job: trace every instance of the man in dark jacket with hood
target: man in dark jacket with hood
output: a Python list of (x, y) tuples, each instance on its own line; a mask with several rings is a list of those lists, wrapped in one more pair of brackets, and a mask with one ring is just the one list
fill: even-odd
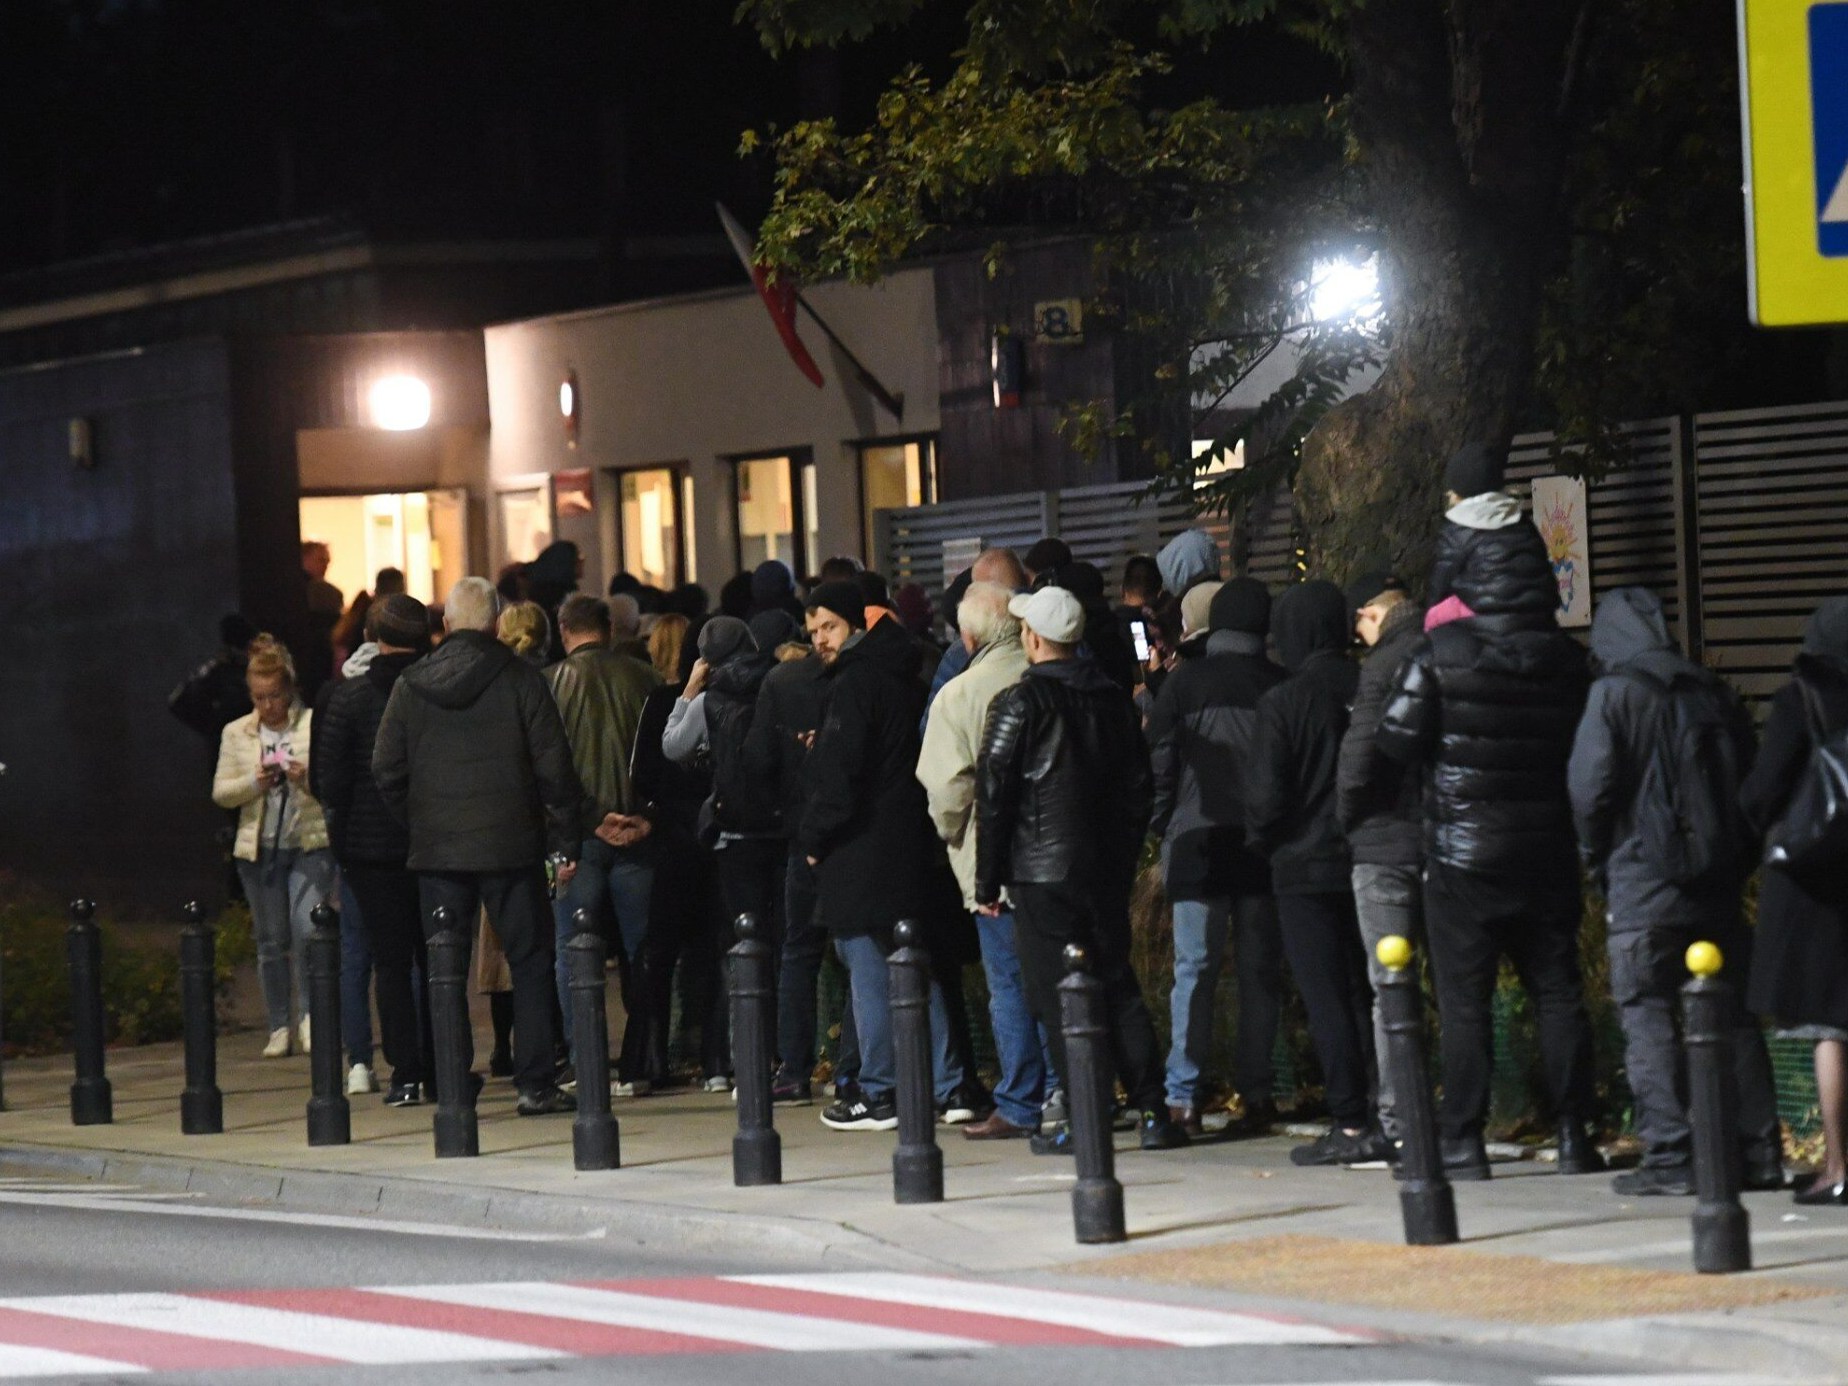
[(1275, 1114), (1273, 1060), (1281, 1009), (1282, 950), (1268, 861), (1246, 843), (1247, 779), (1256, 737), (1258, 701), (1286, 675), (1264, 655), (1272, 601), (1263, 584), (1247, 576), (1223, 585), (1213, 596), (1202, 657), (1184, 660), (1163, 684), (1147, 722), (1153, 778), (1153, 832), (1160, 838), (1163, 883), (1173, 911), (1175, 976), (1171, 999), (1171, 1040), (1166, 1069), (1166, 1102), (1174, 1119), (1198, 1134), (1201, 1077), (1211, 1046), (1216, 987), (1230, 928), (1238, 975), (1238, 1028), (1233, 1079), (1244, 1105), (1244, 1124), (1254, 1131), (1267, 1128)]
[(450, 910), (450, 926), (472, 940), (476, 910), (484, 904), (513, 972), (518, 1109), (523, 1116), (574, 1110), (575, 1102), (554, 1083), (553, 963), (554, 935), (543, 867), (549, 853), (561, 884), (569, 886), (578, 860), (583, 795), (556, 702), (541, 673), (493, 638), (497, 597), (488, 580), (469, 576), (452, 587), (445, 604), (446, 638), (438, 649), (400, 677), (383, 714), (371, 764), (380, 795), (409, 825), (408, 867), (419, 875), (420, 902), (427, 928), (437, 906)]
[[(1052, 586), (1012, 599), (1008, 612), (1020, 620), (1029, 669), (1019, 682), (997, 694), (990, 705), (977, 767), (975, 900), (982, 914), (999, 914), (1004, 886), (1013, 904), (1023, 984), (1033, 1017), (1046, 1029), (1057, 1072), (1068, 1075), (1058, 992), (1066, 944), (1082, 944), (1102, 985), (1117, 1069), (1132, 1106), (1140, 1110), (1141, 1147), (1165, 1150), (1188, 1144), (1187, 1132), (1165, 1109), (1158, 1042), (1130, 958), (1129, 898), (1153, 797), (1147, 751), (1130, 696), (1090, 662), (1075, 657), (1085, 624), (1084, 608), (1069, 591)], [(1068, 1153), (1069, 1126), (1032, 1139), (1036, 1153)]]
[(400, 592), (377, 600), (366, 615), (367, 632), (378, 648), (364, 672), (331, 686), (313, 725), (313, 786), (326, 814), (330, 841), (347, 888), (351, 890), (370, 944), (383, 1052), (393, 1071), (384, 1100), (388, 1106), (415, 1106), (423, 1100), (433, 1058), (427, 1001), (415, 996), (412, 974), (427, 975), (425, 939), (420, 912), (417, 877), (405, 866), (410, 840), (404, 824), (388, 805), (373, 777), (371, 763), (377, 735), (391, 691), (428, 644), (428, 613), (422, 602)]
[(1351, 891), (1351, 858), (1335, 814), (1337, 759), (1360, 671), (1348, 655), (1352, 629), (1343, 591), (1327, 581), (1309, 581), (1286, 589), (1277, 600), (1273, 628), (1278, 653), (1291, 676), (1260, 699), (1246, 820), (1253, 847), (1269, 855), (1285, 951), (1304, 1000), (1313, 1041), (1324, 1076), (1332, 1126), (1313, 1143), (1291, 1151), (1298, 1165), (1349, 1164), (1383, 1158), (1387, 1149), (1373, 1122), (1369, 1056), (1371, 998)]
[[(1693, 1194), (1692, 1137), (1684, 1099), (1686, 1081), (1676, 1023), (1687, 946), (1702, 939), (1720, 945), (1728, 977), (1748, 976), (1752, 939), (1741, 917), (1741, 887), (1755, 865), (1737, 794), (1757, 748), (1752, 722), (1736, 695), (1713, 673), (1683, 658), (1669, 635), (1660, 600), (1645, 588), (1628, 586), (1607, 594), (1597, 606), (1590, 646), (1599, 671), (1569, 761), (1569, 780), (1582, 857), (1606, 897), (1611, 988), (1625, 1035), (1625, 1070), (1635, 1101), (1635, 1125), (1646, 1147), (1641, 1167), (1616, 1175), (1612, 1186), (1621, 1196)], [(1781, 1146), (1770, 1063), (1761, 1030), (1741, 1006), (1736, 1010), (1733, 1043), (1746, 1186), (1781, 1187)]]
[(1556, 627), (1556, 591), (1550, 570), (1529, 573), (1519, 544), (1475, 546), (1455, 580), (1457, 591), (1477, 614), (1436, 628), (1414, 647), (1397, 674), (1375, 738), (1380, 753), (1426, 772), (1425, 910), (1441, 1020), (1443, 1095), (1440, 1122), (1445, 1164), (1453, 1179), (1487, 1179), (1490, 1174), (1481, 1132), (1489, 1104), (1493, 1030), (1490, 1009), (1500, 958), (1511, 957), (1536, 1012), (1545, 1076), (1559, 1121), (1559, 1173), (1588, 1174), (1606, 1168), (1584, 1125), (1592, 1110), (1592, 1045), (1577, 955), (1582, 903), (1565, 766), (1589, 684), (1584, 651)]
[(1422, 637), (1422, 610), (1396, 578), (1381, 570), (1363, 574), (1349, 585), (1347, 599), (1360, 638), (1370, 651), (1363, 662), (1337, 766), (1336, 819), (1346, 836), (1353, 863), (1351, 878), (1362, 945), (1375, 995), (1373, 1025), (1377, 1063), (1377, 1103), (1382, 1132), (1395, 1149), (1403, 1137), (1396, 1110), (1377, 990), (1390, 976), (1375, 954), (1381, 939), (1396, 935), (1418, 944), (1423, 938), (1423, 822), (1421, 784), (1417, 774), (1378, 753), (1374, 739), (1386, 699), (1401, 665)]

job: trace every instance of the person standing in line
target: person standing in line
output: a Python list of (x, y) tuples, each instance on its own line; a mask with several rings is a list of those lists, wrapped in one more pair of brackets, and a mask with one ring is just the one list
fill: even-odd
[(608, 935), (612, 924), (624, 957), (634, 957), (647, 929), (655, 868), (645, 840), (626, 847), (613, 846), (595, 835), (608, 815), (629, 815), (636, 810), (629, 773), (646, 695), (661, 682), (651, 666), (611, 649), (611, 614), (604, 600), (585, 593), (572, 593), (561, 601), (557, 622), (565, 657), (544, 671), (562, 719), (577, 777), (584, 787), (577, 874), (554, 898), (555, 985), (569, 1041), (571, 1007), (565, 948), (576, 931), (576, 911), (589, 910), (593, 928)]
[(1380, 940), (1395, 935), (1417, 944), (1423, 940), (1423, 840), (1422, 787), (1417, 774), (1379, 754), (1374, 739), (1386, 697), (1402, 663), (1422, 637), (1423, 611), (1394, 576), (1379, 570), (1363, 574), (1349, 585), (1347, 599), (1358, 636), (1369, 651), (1362, 665), (1337, 768), (1336, 819), (1347, 840), (1352, 861), (1352, 886), (1362, 946), (1375, 996), (1372, 1017), (1377, 1066), (1377, 1106), (1381, 1130), (1395, 1160), (1404, 1135), (1396, 1106), (1379, 993), (1391, 974), (1376, 958)]
[[(1049, 587), (1012, 599), (1008, 612), (1021, 622), (1029, 667), (1019, 682), (997, 693), (990, 705), (977, 769), (975, 899), (982, 914), (1000, 916), (1004, 890), (1013, 905), (1023, 984), (1033, 1016), (1047, 1031), (1057, 1072), (1069, 1076), (1058, 1001), (1065, 945), (1078, 942), (1090, 953), (1092, 970), (1102, 984), (1117, 1072), (1138, 1112), (1142, 1149), (1171, 1149), (1189, 1144), (1187, 1131), (1171, 1117), (1163, 1100), (1160, 1050), (1130, 955), (1129, 899), (1153, 803), (1149, 757), (1131, 697), (1092, 664), (1075, 657), (1086, 619), (1078, 599), (1062, 588)], [(1070, 1133), (1068, 1127), (1032, 1140), (1035, 1153), (1070, 1153)]]
[[(427, 996), (418, 996), (415, 981), (428, 974), (416, 876), (406, 867), (410, 839), (404, 825), (388, 807), (373, 778), (370, 761), (391, 689), (427, 646), (428, 615), (423, 603), (400, 592), (378, 599), (367, 614), (372, 655), (364, 667), (333, 686), (314, 725), (314, 770), (334, 854), (368, 936), (376, 986), (382, 1049), (392, 1071), (383, 1102), (395, 1108), (420, 1104), (434, 1068)], [(355, 1075), (349, 1071), (348, 1093), (355, 1094)], [(353, 1070), (360, 1066), (349, 1049)]]
[(303, 576), (307, 614), (306, 639), (297, 656), (299, 671), (297, 683), (301, 696), (311, 702), (323, 684), (334, 672), (333, 634), (345, 608), (343, 592), (325, 579), (331, 563), (331, 547), (321, 540), (306, 540), (300, 544), (300, 559)]
[[(1028, 572), (1019, 557), (1009, 548), (994, 548), (983, 551), (968, 570), (970, 582), (985, 581), (998, 583), (1016, 592), (1026, 591), (1030, 584)], [(962, 641), (953, 641), (944, 652), (933, 675), (926, 703), (926, 712), (947, 683), (966, 669), (971, 657)], [(920, 737), (924, 722), (920, 721)]]
[[(214, 803), (240, 813), (233, 852), (251, 911), (269, 1034), (263, 1058), (288, 1056), (293, 1039), (306, 1054), (313, 1040), (308, 1007), (307, 941), (312, 925), (309, 912), (333, 893), (335, 869), (322, 808), (308, 789), (312, 713), (298, 695), (295, 666), (288, 650), (268, 635), (260, 635), (251, 643), (245, 676), (253, 710), (223, 728), (213, 790)], [(292, 992), (298, 1004), (299, 1022), (292, 1030), (290, 1009)], [(295, 957), (295, 987), (291, 988), (291, 955)]]
[[(1624, 1197), (1694, 1194), (1685, 1061), (1676, 1023), (1688, 945), (1704, 939), (1721, 947), (1727, 980), (1749, 975), (1752, 937), (1742, 918), (1741, 893), (1753, 866), (1750, 830), (1738, 805), (1739, 786), (1757, 751), (1753, 722), (1736, 695), (1718, 676), (1682, 657), (1669, 634), (1660, 599), (1643, 587), (1626, 587), (1607, 593), (1598, 604), (1589, 638), (1598, 672), (1574, 742), (1568, 772), (1582, 860), (1605, 900), (1611, 990), (1624, 1032), (1626, 1076), (1634, 1098), (1634, 1125), (1645, 1146), (1641, 1166), (1614, 1176), (1613, 1191)], [(1732, 1039), (1743, 1178), (1747, 1188), (1782, 1188), (1781, 1140), (1770, 1060), (1761, 1029), (1736, 991)]]
[(1384, 1158), (1389, 1150), (1372, 1117), (1371, 1000), (1352, 890), (1349, 847), (1335, 819), (1336, 765), (1360, 671), (1348, 655), (1353, 629), (1344, 592), (1330, 582), (1312, 580), (1288, 587), (1276, 601), (1273, 628), (1278, 653), (1290, 676), (1260, 699), (1246, 820), (1252, 846), (1269, 857), (1285, 952), (1306, 1008), (1312, 1039), (1323, 1074), (1331, 1125), (1320, 1138), (1291, 1152), (1297, 1165), (1355, 1164)]
[(1272, 601), (1262, 582), (1241, 577), (1227, 584), (1201, 583), (1191, 588), (1190, 609), (1210, 593), (1198, 656), (1182, 660), (1162, 685), (1147, 722), (1153, 778), (1153, 830), (1160, 839), (1163, 884), (1172, 908), (1175, 961), (1165, 1093), (1168, 1112), (1193, 1135), (1202, 1133), (1203, 1073), (1211, 1049), (1217, 983), (1229, 933), (1237, 969), (1239, 1004), (1233, 1080), (1244, 1107), (1239, 1129), (1260, 1134), (1275, 1120), (1273, 1058), (1281, 1016), (1282, 946), (1268, 860), (1247, 844), (1246, 811), (1261, 697), (1286, 677), (1264, 654)]
[[(381, 795), (409, 823), (408, 867), (417, 873), (426, 928), (436, 907), (447, 907), (456, 926), (465, 930), (482, 904), (506, 952), (514, 982), (514, 1076), (521, 1116), (575, 1111), (576, 1101), (554, 1083), (553, 936), (544, 866), (549, 855), (559, 882), (568, 887), (577, 870), (583, 793), (556, 703), (542, 675), (494, 638), (498, 596), (488, 580), (469, 576), (454, 585), (445, 604), (446, 638), (438, 649), (401, 675), (387, 703), (373, 754), (373, 776)], [(464, 1046), (472, 1065), (472, 1034)]]

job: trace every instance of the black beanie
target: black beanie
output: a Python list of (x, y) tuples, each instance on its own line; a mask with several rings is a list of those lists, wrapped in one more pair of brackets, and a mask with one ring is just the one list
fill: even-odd
[(1271, 596), (1262, 582), (1250, 577), (1238, 577), (1224, 584), (1214, 596), (1209, 607), (1209, 630), (1242, 632), (1262, 636), (1270, 630)]
[(805, 606), (809, 610), (823, 609), (839, 617), (853, 629), (863, 629), (865, 625), (865, 596), (859, 582), (842, 580), (822, 583), (810, 592)]
[(428, 641), (430, 627), (428, 611), (424, 603), (406, 594), (396, 592), (379, 599), (368, 612), (368, 619), (378, 641), (400, 648), (420, 648)]
[(1380, 569), (1364, 572), (1352, 580), (1345, 591), (1345, 598), (1350, 613), (1356, 612), (1388, 591), (1405, 592), (1405, 584), (1387, 570)]
[(1058, 537), (1046, 537), (1037, 541), (1028, 549), (1022, 561), (1028, 571), (1037, 575), (1043, 575), (1072, 562), (1073, 555), (1068, 545)]
[(1506, 451), (1483, 443), (1470, 443), (1459, 450), (1450, 460), (1445, 469), (1444, 482), (1446, 489), (1465, 499), (1482, 494), (1501, 491), (1505, 485)]

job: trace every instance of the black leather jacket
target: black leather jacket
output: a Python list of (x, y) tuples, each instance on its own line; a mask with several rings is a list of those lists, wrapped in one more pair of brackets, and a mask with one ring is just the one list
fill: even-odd
[(977, 856), (974, 894), (984, 905), (998, 900), (1003, 885), (1011, 882), (1128, 884), (1146, 834), (1153, 802), (1149, 757), (1133, 702), (1122, 689), (1089, 661), (1065, 660), (1032, 665), (1019, 683), (999, 693), (991, 704), (977, 770)]

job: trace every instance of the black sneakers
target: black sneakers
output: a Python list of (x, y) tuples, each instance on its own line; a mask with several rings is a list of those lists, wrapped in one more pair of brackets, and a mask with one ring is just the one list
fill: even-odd
[(1291, 1149), (1292, 1164), (1306, 1167), (1351, 1165), (1385, 1160), (1390, 1147), (1383, 1134), (1373, 1127), (1350, 1133), (1335, 1125), (1312, 1143)]
[(555, 1087), (520, 1093), (516, 1109), (520, 1116), (536, 1116), (569, 1113), (577, 1111), (577, 1102), (574, 1096)]
[(1140, 1149), (1147, 1151), (1179, 1149), (1190, 1145), (1190, 1139), (1184, 1126), (1171, 1117), (1167, 1109), (1163, 1107), (1142, 1112), (1138, 1124)]
[(423, 1098), (421, 1084), (414, 1082), (408, 1083), (393, 1083), (383, 1097), (383, 1104), (389, 1107), (409, 1107), (421, 1105)]
[(773, 1077), (770, 1097), (774, 1106), (809, 1106), (813, 1100), (812, 1084), (808, 1079), (796, 1077), (790, 1070), (779, 1068)]
[(845, 1131), (888, 1131), (896, 1129), (898, 1122), (895, 1103), (890, 1094), (871, 1100), (864, 1094), (856, 1091), (850, 1096), (836, 1100), (820, 1113), (820, 1121), (831, 1129)]
[(1692, 1171), (1688, 1166), (1644, 1166), (1617, 1174), (1612, 1181), (1613, 1194), (1624, 1197), (1667, 1196), (1691, 1196), (1696, 1192)]

